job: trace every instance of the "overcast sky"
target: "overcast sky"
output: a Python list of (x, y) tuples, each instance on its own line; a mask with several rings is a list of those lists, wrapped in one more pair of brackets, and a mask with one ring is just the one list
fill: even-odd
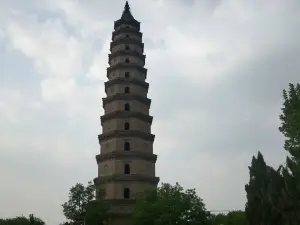
[[(248, 182), (248, 168), (253, 154), (260, 150), (268, 163), (276, 167), (285, 160), (282, 135), (278, 131), (280, 110), (282, 103), (282, 89), (287, 87), (289, 82), (299, 82), (300, 60), (300, 0), (130, 0), (130, 4), (134, 17), (140, 21), (145, 44), (146, 64), (150, 86), (149, 96), (152, 100), (151, 113), (154, 117), (153, 132), (156, 136), (154, 150), (159, 156), (157, 163), (157, 174), (163, 182), (179, 183), (186, 188), (195, 188), (209, 210), (243, 209), (245, 202), (244, 184)], [(0, 218), (33, 213), (45, 220), (48, 225), (57, 225), (64, 220), (61, 204), (67, 200), (69, 188), (77, 182), (85, 183), (97, 176), (96, 154), (100, 151), (97, 136), (101, 131), (99, 116), (103, 114), (101, 99), (104, 95), (104, 86), (113, 21), (120, 18), (125, 0), (0, 0)]]

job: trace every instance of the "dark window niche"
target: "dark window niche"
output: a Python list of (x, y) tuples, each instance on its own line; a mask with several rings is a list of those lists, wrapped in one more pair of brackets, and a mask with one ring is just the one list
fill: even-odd
[(129, 103), (125, 103), (124, 107), (124, 111), (130, 111), (130, 104)]
[(124, 129), (127, 130), (131, 129), (130, 128), (130, 125), (127, 121), (124, 125)]
[(130, 143), (128, 142), (124, 142), (124, 151), (130, 151)]
[(124, 174), (130, 174), (130, 165), (129, 164), (125, 164), (124, 167)]
[(128, 188), (124, 188), (124, 199), (129, 199), (130, 197), (130, 189)]

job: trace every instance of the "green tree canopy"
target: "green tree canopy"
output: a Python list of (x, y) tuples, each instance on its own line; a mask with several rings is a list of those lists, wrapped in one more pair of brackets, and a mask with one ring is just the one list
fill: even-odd
[[(78, 183), (70, 189), (69, 194), (69, 200), (62, 205), (64, 214), (66, 218), (72, 221), (72, 223), (81, 224), (85, 223), (87, 225), (100, 225), (104, 224), (107, 220), (109, 215), (108, 213), (110, 208), (110, 206), (104, 199), (105, 196), (99, 196), (99, 199), (95, 200), (95, 186), (89, 181), (86, 187), (82, 184)], [(69, 223), (64, 223), (67, 224)]]
[(211, 224), (214, 225), (248, 225), (246, 215), (244, 211), (232, 211), (227, 214), (221, 214), (213, 215), (211, 221), (212, 221)]
[(95, 186), (91, 183), (93, 182), (88, 182), (87, 186), (86, 187), (82, 184), (78, 183), (70, 189), (69, 194), (69, 200), (63, 204), (62, 203), (63, 211), (63, 212), (66, 218), (74, 222), (77, 221), (83, 221), (85, 216), (87, 204), (93, 200), (94, 199), (95, 191)]
[(133, 213), (133, 225), (176, 225), (204, 225), (209, 224), (209, 217), (210, 213), (206, 209), (204, 204), (201, 198), (196, 195), (195, 189), (190, 189), (184, 190), (178, 183), (174, 186), (164, 183), (156, 190), (150, 190), (143, 193), (137, 196), (137, 201)]
[(23, 216), (16, 217), (12, 218), (4, 219), (0, 219), (0, 225), (45, 225), (45, 222), (39, 218), (35, 217), (32, 213), (31, 215), (30, 213), (29, 218), (27, 218)]
[(227, 225), (248, 225), (247, 220), (245, 212), (241, 211), (232, 211), (230, 212), (226, 215), (227, 219)]
[(292, 85), (294, 84), (289, 84), (289, 90), (283, 90), (284, 104), (283, 102), (282, 114), (280, 115), (281, 125), (279, 128), (280, 132), (286, 137), (284, 146), (285, 150), (289, 152), (290, 156), (287, 157), (286, 164), (283, 168), (282, 173), (284, 178), (285, 184), (282, 195), (283, 212), (285, 223), (289, 225), (300, 224), (300, 84)]
[(109, 215), (110, 205), (102, 199), (98, 199), (94, 201), (89, 202), (87, 206), (85, 218), (86, 225), (102, 225), (107, 224), (107, 223), (109, 219)]
[(282, 132), (286, 139), (285, 142), (284, 147), (290, 154), (292, 159), (298, 163), (300, 163), (300, 84), (292, 85), (294, 84), (289, 84), (289, 91), (283, 90), (284, 104), (283, 102), (282, 114), (280, 115), (281, 125), (279, 128), (280, 132)]

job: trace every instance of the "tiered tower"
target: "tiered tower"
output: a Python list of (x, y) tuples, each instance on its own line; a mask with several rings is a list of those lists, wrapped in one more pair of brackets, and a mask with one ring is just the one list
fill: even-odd
[(110, 45), (109, 66), (107, 69), (107, 76), (108, 80), (105, 84), (105, 90), (107, 97), (103, 99), (104, 116), (101, 116), (102, 134), (98, 135), (101, 150), (99, 155), (96, 156), (98, 167), (98, 177), (94, 179), (95, 184), (97, 188), (97, 196), (104, 194), (105, 199), (112, 203), (112, 215), (110, 224), (117, 225), (127, 225), (130, 220), (130, 215), (135, 199), (136, 194), (147, 189), (156, 188), (160, 178), (155, 176), (155, 166), (157, 155), (153, 154), (153, 144), (155, 136), (151, 132), (152, 116), (149, 115), (151, 101), (147, 96), (149, 85), (146, 81), (147, 71), (144, 67), (145, 63), (144, 46), (140, 29), (140, 23), (132, 15), (127, 1), (122, 15), (120, 19), (114, 22), (114, 30), (112, 34), (112, 41)]

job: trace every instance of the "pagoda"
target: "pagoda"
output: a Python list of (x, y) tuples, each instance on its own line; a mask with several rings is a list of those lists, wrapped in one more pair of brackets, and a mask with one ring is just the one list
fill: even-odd
[(147, 75), (147, 70), (144, 66), (145, 64), (144, 45), (142, 41), (142, 34), (140, 31), (140, 23), (132, 15), (128, 2), (126, 1), (124, 10), (120, 19), (114, 22), (114, 30), (112, 34), (112, 40), (110, 44), (110, 52), (108, 61), (107, 76), (108, 80), (105, 84), (105, 90), (106, 96), (103, 100), (104, 115), (101, 117), (102, 133), (98, 136), (100, 147), (100, 153), (96, 157), (98, 168), (98, 177), (93, 180), (96, 186), (96, 197), (104, 196), (105, 200), (111, 203), (111, 217), (109, 225), (126, 225), (130, 224), (130, 218), (137, 194), (149, 189), (156, 188), (159, 181), (155, 174), (155, 167), (157, 155), (153, 154), (153, 144), (155, 137), (151, 132), (151, 128), (153, 117), (149, 115), (151, 100), (147, 97), (149, 85), (146, 81)]

